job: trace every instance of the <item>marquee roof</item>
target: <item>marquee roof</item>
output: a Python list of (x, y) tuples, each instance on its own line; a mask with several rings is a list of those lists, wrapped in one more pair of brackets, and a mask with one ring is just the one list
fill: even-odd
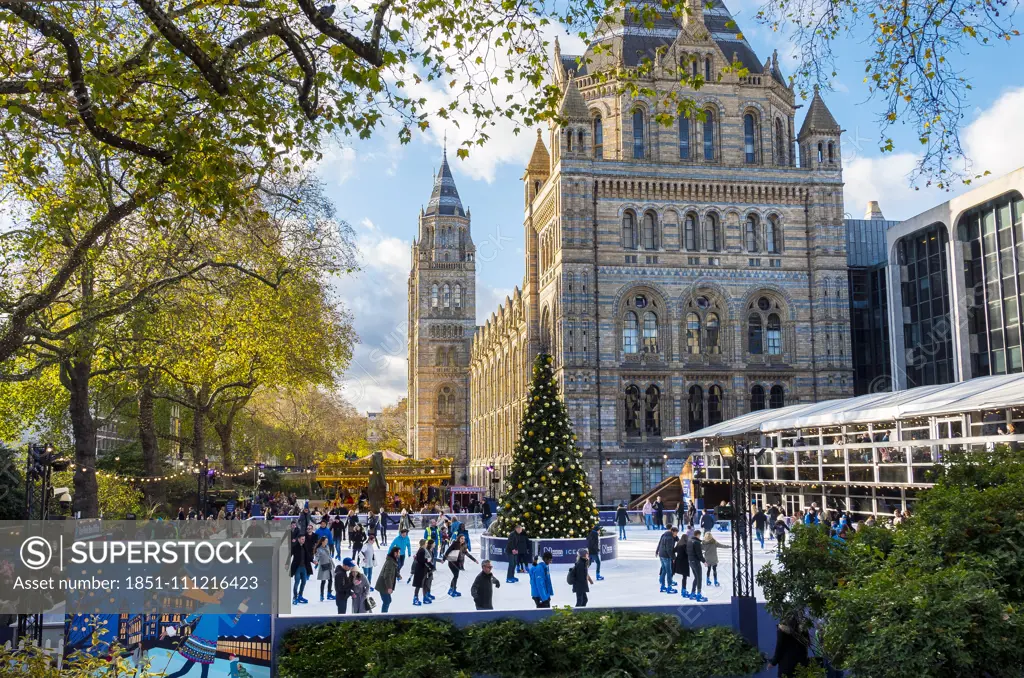
[(961, 383), (919, 387), (903, 391), (871, 394), (861, 396), (752, 412), (691, 433), (668, 439), (672, 441), (687, 441), (738, 436), (757, 432), (766, 433), (786, 430), (857, 424), (1004, 408), (1024, 405), (1024, 373), (981, 377)]

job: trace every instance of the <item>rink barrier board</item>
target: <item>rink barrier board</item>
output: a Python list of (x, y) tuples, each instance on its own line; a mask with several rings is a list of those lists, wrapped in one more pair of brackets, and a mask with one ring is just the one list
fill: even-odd
[[(278, 617), (274, 619), (272, 676), (277, 674), (277, 664), (284, 637), (289, 632), (303, 627), (330, 623), (364, 621), (370, 619), (408, 619), (414, 616), (450, 622), (457, 628), (505, 619), (515, 619), (528, 623), (536, 623), (558, 611), (550, 609), (526, 609), (503, 611), (476, 611), (429, 614), (400, 614), (340, 615), (315, 617)], [(671, 615), (677, 617), (684, 628), (727, 627), (739, 632), (739, 605), (734, 598), (731, 603), (637, 607), (587, 607), (587, 611), (611, 611)], [(758, 622), (758, 649), (767, 657), (773, 654), (775, 645), (777, 620), (766, 610), (764, 603), (758, 602), (757, 606)], [(775, 678), (778, 670), (772, 669), (742, 678)]]
[[(550, 551), (553, 558), (552, 563), (558, 565), (570, 565), (575, 563), (577, 554), (580, 549), (587, 548), (588, 540), (584, 538), (578, 539), (555, 539), (534, 538), (530, 540), (530, 562), (535, 557), (539, 557), (546, 551)], [(506, 554), (508, 538), (486, 535), (479, 536), (481, 558), (499, 562), (509, 562)], [(616, 535), (601, 535), (600, 540), (602, 562), (617, 560), (618, 540)]]

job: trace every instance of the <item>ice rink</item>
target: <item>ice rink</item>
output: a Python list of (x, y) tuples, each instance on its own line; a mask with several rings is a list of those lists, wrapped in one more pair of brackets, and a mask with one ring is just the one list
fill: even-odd
[[(662, 532), (648, 530), (642, 525), (627, 527), (627, 540), (618, 542), (618, 559), (602, 564), (603, 581), (596, 581), (594, 565), (590, 567), (591, 577), (595, 579), (589, 593), (589, 607), (634, 607), (673, 604), (696, 605), (729, 602), (732, 593), (731, 558), (731, 536), (729, 532), (715, 532), (715, 538), (719, 543), (718, 586), (704, 584), (702, 593), (709, 603), (698, 603), (682, 597), (679, 593), (672, 595), (659, 592), (659, 561), (655, 554), (656, 546)], [(436, 598), (432, 605), (413, 606), (413, 586), (402, 583), (396, 588), (389, 613), (444, 613), (476, 610), (469, 590), (481, 567), (467, 559), (464, 570), (459, 575), (458, 589), (463, 595), (457, 598), (449, 597), (446, 592), (450, 586), (451, 574), (446, 563), (438, 560), (432, 591)], [(535, 605), (530, 595), (529, 574), (518, 574), (519, 583), (505, 584), (507, 563), (495, 562), (493, 573), (502, 585), (493, 592), (494, 610), (534, 609)], [(304, 597), (311, 602), (292, 607), (292, 616), (326, 616), (338, 614), (335, 601), (319, 601), (319, 582), (312, 578), (307, 584)], [(575, 605), (575, 596), (566, 582), (566, 575), (569, 565), (553, 565), (551, 576), (554, 592), (552, 606)], [(754, 540), (754, 562), (755, 572), (775, 558), (775, 542), (766, 539), (764, 549)], [(478, 537), (481, 530), (471, 530), (472, 554), (478, 558)], [(385, 548), (377, 549), (377, 562), (381, 563), (386, 553)], [(402, 570), (406, 580), (410, 574), (410, 558)], [(381, 610), (379, 593), (373, 592), (378, 604), (374, 614)], [(375, 584), (380, 567), (374, 570), (371, 584)], [(423, 533), (410, 535), (415, 545)], [(760, 601), (763, 597), (759, 587), (756, 593)], [(604, 528), (608, 533), (617, 528)], [(693, 585), (692, 576), (687, 583)]]

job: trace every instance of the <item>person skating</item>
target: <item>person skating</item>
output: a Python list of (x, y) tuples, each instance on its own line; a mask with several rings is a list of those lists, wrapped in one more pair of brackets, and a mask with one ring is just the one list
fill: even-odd
[(588, 550), (591, 555), (591, 561), (595, 563), (595, 576), (597, 581), (602, 581), (605, 579), (600, 575), (601, 569), (600, 531), (598, 525), (594, 525), (588, 535), (587, 542), (587, 546)]
[(389, 516), (382, 504), (379, 510), (378, 520), (379, 524), (379, 541), (378, 545), (382, 546), (387, 543), (387, 531)]
[(368, 581), (362, 573), (356, 571), (352, 573), (352, 610), (353, 614), (366, 613), (370, 611), (366, 604), (370, 589)]
[[(435, 598), (430, 593), (427, 584), (428, 578), (435, 568), (431, 555), (432, 545), (429, 540), (424, 539), (419, 542), (419, 547), (413, 561), (412, 568), (412, 583), (414, 587), (414, 605), (431, 604)], [(422, 604), (420, 600), (419, 595), (421, 587), (424, 591)]]
[(677, 504), (676, 515), (676, 525), (680, 528), (681, 532), (686, 524), (686, 508), (684, 503), (681, 498)]
[(335, 557), (341, 559), (341, 553), (342, 543), (347, 540), (345, 521), (342, 517), (336, 515), (330, 523), (333, 542), (333, 549)]
[(760, 543), (762, 549), (764, 549), (765, 541), (765, 531), (768, 524), (768, 517), (760, 507), (751, 519), (753, 525), (755, 530), (755, 537)]
[(292, 544), (292, 558), (290, 568), (290, 574), (293, 578), (293, 594), (292, 605), (309, 603), (302, 595), (308, 578), (307, 561), (309, 557), (305, 544), (306, 537), (301, 533)]
[(681, 575), (681, 584), (680, 588), (683, 597), (687, 597), (687, 580), (690, 574), (689, 563), (689, 558), (687, 550), (689, 539), (688, 534), (681, 534), (674, 547), (672, 565), (673, 573)]
[(616, 523), (618, 527), (619, 535), (619, 540), (626, 540), (626, 533), (625, 528), (628, 522), (628, 514), (624, 503), (620, 503), (616, 510)]
[(397, 547), (393, 547), (389, 551), (377, 579), (375, 587), (381, 597), (382, 603), (381, 613), (388, 613), (394, 591), (400, 576), (398, 563), (399, 551)]
[(346, 614), (349, 600), (352, 594), (352, 571), (356, 565), (350, 558), (345, 558), (340, 565), (337, 566), (334, 573), (335, 577), (334, 585), (338, 614)]
[(347, 528), (349, 532), (349, 538), (351, 542), (351, 532), (352, 528), (356, 525), (360, 525), (358, 514), (354, 510), (350, 510), (348, 516), (347, 524)]
[(678, 536), (678, 529), (674, 526), (669, 530), (660, 536), (655, 555), (659, 558), (660, 564), (659, 580), (661, 585), (660, 592), (673, 594), (679, 592), (673, 588), (675, 584), (672, 580), (673, 569), (672, 564), (673, 552), (676, 540)]
[(657, 496), (653, 506), (653, 520), (655, 529), (661, 530), (665, 530), (664, 519), (664, 505), (660, 496)]
[(315, 561), (316, 565), (317, 579), (320, 583), (320, 600), (322, 603), (325, 599), (324, 593), (326, 587), (327, 600), (334, 600), (333, 589), (333, 560), (332, 553), (326, 537), (321, 537), (315, 553)]
[(523, 532), (524, 526), (520, 524), (515, 526), (514, 530), (508, 536), (506, 548), (506, 555), (508, 559), (508, 566), (507, 570), (506, 583), (517, 583), (519, 580), (515, 576), (519, 558), (520, 551), (525, 549), (528, 543)]
[(778, 545), (776, 549), (781, 550), (785, 546), (786, 540), (786, 533), (791, 530), (783, 519), (780, 518), (776, 520), (772, 529), (773, 535)]
[(572, 590), (576, 595), (576, 607), (586, 607), (588, 600), (589, 585), (594, 583), (588, 573), (589, 559), (589, 554), (586, 548), (578, 550), (578, 557), (575, 564), (569, 571), (571, 579)]
[[(376, 564), (376, 560), (374, 548), (375, 546), (375, 540), (369, 538), (363, 545), (357, 555), (356, 561), (357, 565), (362, 571), (368, 584), (373, 580), (373, 570)], [(369, 589), (371, 592), (375, 590), (371, 585)]]
[(435, 562), (437, 561), (438, 549), (442, 547), (442, 531), (439, 527), (436, 519), (431, 519), (428, 527), (424, 528), (423, 538), (433, 542), (433, 549), (431, 553), (432, 557)]
[(714, 509), (708, 509), (701, 518), (699, 526), (705, 532), (709, 532), (713, 530), (717, 522), (717, 520)]
[(534, 564), (531, 568), (530, 573), (531, 595), (535, 603), (537, 608), (550, 608), (553, 595), (553, 588), (550, 575), (550, 567), (553, 557), (550, 551), (545, 551), (542, 556), (541, 562)]
[(720, 543), (713, 537), (712, 533), (709, 532), (704, 535), (702, 544), (704, 560), (707, 567), (706, 578), (706, 584), (710, 586), (712, 583), (712, 576), (714, 586), (719, 587), (719, 582), (717, 576), (717, 566), (719, 562), (718, 550)]
[(701, 564), (704, 560), (702, 545), (701, 534), (700, 530), (695, 530), (693, 538), (688, 542), (687, 552), (690, 570), (694, 578), (691, 591), (689, 598), (698, 602), (707, 602), (707, 599), (701, 595), (702, 589), (702, 575)]
[(445, 553), (445, 559), (452, 574), (452, 580), (448, 595), (452, 597), (461, 597), (462, 594), (457, 591), (457, 585), (459, 574), (464, 568), (465, 559), (467, 557), (475, 563), (479, 562), (473, 555), (469, 553), (464, 538), (460, 537), (452, 542)]
[(648, 498), (642, 508), (642, 512), (647, 530), (653, 530), (653, 515), (654, 509), (651, 501)]
[(319, 523), (320, 527), (315, 532), (315, 536), (319, 546), (320, 538), (326, 538), (330, 549), (329, 553), (333, 553), (334, 547), (334, 538), (333, 533), (329, 526), (327, 515), (321, 518)]
[(520, 537), (520, 547), (517, 556), (517, 573), (528, 574), (528, 568), (532, 563), (530, 538), (524, 527)]
[(489, 502), (485, 500), (482, 505), (481, 513), (483, 525), (485, 530), (488, 530), (492, 517), (492, 511)]
[(697, 512), (696, 506), (692, 500), (689, 501), (687, 512), (687, 523), (690, 528), (694, 528), (694, 522), (696, 518)]
[(402, 509), (399, 524), (399, 530), (406, 530), (407, 532), (411, 532), (413, 528), (413, 522), (406, 509)]
[(400, 555), (398, 559), (398, 582), (402, 580), (401, 570), (404, 565), (406, 557), (411, 554), (411, 545), (407, 530), (403, 528), (389, 546), (389, 552), (398, 547)]
[(773, 528), (781, 512), (777, 505), (772, 504), (767, 511), (769, 534), (769, 539), (774, 539)]
[(475, 579), (471, 587), (471, 595), (475, 604), (476, 610), (493, 610), (493, 587), (500, 588), (500, 583), (497, 578), (492, 575), (492, 565), (490, 560), (484, 560), (480, 563), (481, 567), (481, 571)]

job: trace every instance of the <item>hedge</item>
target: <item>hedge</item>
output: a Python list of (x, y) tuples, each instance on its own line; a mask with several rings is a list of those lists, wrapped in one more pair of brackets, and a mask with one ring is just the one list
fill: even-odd
[(279, 675), (283, 678), (375, 678), (467, 678), (484, 675), (495, 678), (562, 677), (615, 677), (704, 678), (751, 675), (764, 668), (763, 656), (729, 628), (682, 629), (676, 617), (668, 615), (559, 609), (551, 616), (533, 625), (509, 618), (459, 629), (449, 622), (428, 618), (334, 622), (291, 629), (283, 640), (279, 656)]

